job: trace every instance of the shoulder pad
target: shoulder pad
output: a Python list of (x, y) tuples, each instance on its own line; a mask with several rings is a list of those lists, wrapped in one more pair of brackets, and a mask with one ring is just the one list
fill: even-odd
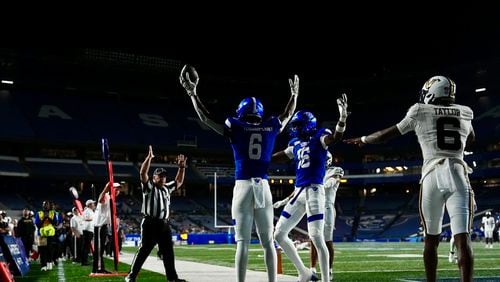
[(417, 114), (419, 109), (421, 105), (426, 105), (424, 104), (416, 103), (410, 107), (407, 112), (407, 115), (412, 116), (416, 115)]
[(318, 138), (324, 135), (328, 135), (332, 134), (332, 131), (329, 129), (325, 128), (321, 128), (319, 129), (318, 129), (316, 134), (315, 134)]
[(473, 111), (470, 107), (462, 105), (463, 110), (462, 115), (465, 119), (469, 119), (472, 120), (474, 116)]
[(293, 138), (288, 142), (288, 146), (294, 146), (294, 145), (297, 141), (300, 142), (299, 138)]

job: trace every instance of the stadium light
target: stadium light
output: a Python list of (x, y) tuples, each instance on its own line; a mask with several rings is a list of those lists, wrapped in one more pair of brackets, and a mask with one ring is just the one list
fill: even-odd
[(279, 183), (282, 184), (283, 182), (282, 178), (281, 180), (280, 178)]
[(384, 170), (391, 172), (395, 171), (393, 170), (395, 169), (389, 166), (387, 167), (385, 167)]
[(376, 168), (376, 172), (377, 174), (381, 172), (381, 169), (380, 168)]
[(293, 179), (289, 179), (288, 183), (291, 184), (295, 183), (294, 182), (294, 180)]
[(340, 179), (340, 183), (346, 183), (349, 181), (346, 179)]
[(376, 188), (372, 188), (370, 191), (371, 194), (372, 192), (372, 194), (376, 192), (378, 190)]
[(473, 161), (473, 167), (477, 167), (477, 165), (476, 161)]
[(10, 84), (10, 85), (14, 84), (14, 82), (10, 80), (1, 80), (1, 83), (4, 84)]
[(408, 170), (408, 167), (407, 166), (403, 166), (404, 170)]
[(476, 94), (477, 93), (484, 92), (486, 91), (486, 88), (482, 87), (484, 88), (479, 88), (475, 89)]
[(470, 151), (464, 151), (464, 155), (468, 156), (466, 155), (471, 155), (474, 153)]
[(403, 170), (403, 167), (401, 166), (396, 166), (396, 168), (395, 166), (396, 170), (401, 171)]
[(409, 189), (406, 189), (406, 192), (407, 194), (411, 192), (410, 191)]

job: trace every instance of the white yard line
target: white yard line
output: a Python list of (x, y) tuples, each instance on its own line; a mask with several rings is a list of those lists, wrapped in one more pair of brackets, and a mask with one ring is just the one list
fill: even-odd
[(63, 264), (63, 262), (59, 261), (58, 264), (58, 274), (57, 272), (58, 277), (58, 281), (61, 282), (66, 282), (64, 269)]
[[(425, 270), (421, 269), (413, 269), (407, 270), (409, 269), (404, 270), (398, 269), (400, 270), (382, 270), (378, 269), (380, 270), (355, 270), (339, 271), (335, 271), (334, 269), (334, 273), (371, 273), (390, 272), (422, 272)], [(489, 267), (491, 268), (474, 268), (475, 272), (477, 270), (500, 270), (500, 267), (493, 268)], [(456, 271), (459, 269), (457, 268), (448, 268), (444, 269), (437, 269), (437, 271)]]

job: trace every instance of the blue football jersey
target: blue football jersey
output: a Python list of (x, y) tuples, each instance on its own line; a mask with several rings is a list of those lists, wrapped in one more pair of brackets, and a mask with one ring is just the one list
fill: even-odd
[(259, 124), (253, 124), (241, 121), (239, 119), (230, 117), (225, 121), (225, 131), (230, 140), (235, 161), (235, 179), (240, 180), (249, 179), (255, 177), (259, 177), (264, 179), (268, 179), (268, 168), (270, 163), (275, 141), (277, 136), (280, 132), (281, 128), (281, 122), (277, 117), (273, 117)]
[(308, 186), (312, 184), (323, 184), (324, 174), (325, 176), (327, 154), (328, 148), (323, 146), (320, 138), (325, 135), (332, 134), (332, 132), (328, 129), (320, 128), (308, 141), (301, 140), (297, 138), (292, 139), (289, 143), (289, 147), (293, 150), (293, 157), (296, 162), (296, 182), (295, 186), (298, 187)]

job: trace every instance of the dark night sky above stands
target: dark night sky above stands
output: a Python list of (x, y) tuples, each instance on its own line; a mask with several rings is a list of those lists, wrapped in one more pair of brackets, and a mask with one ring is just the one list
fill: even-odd
[[(201, 77), (199, 92), (209, 103), (234, 105), (243, 97), (251, 95), (261, 97), (271, 109), (280, 109), (288, 97), (289, 92), (287, 79), (297, 72), (301, 79), (301, 104), (306, 107), (330, 107), (324, 100), (331, 101), (343, 92), (349, 93), (351, 105), (363, 105), (397, 103), (407, 106), (416, 101), (419, 89), (430, 76), (439, 74), (451, 76), (457, 83), (457, 99), (465, 104), (472, 96), (476, 87), (487, 87), (494, 96), (500, 89), (498, 79), (500, 75), (500, 30), (486, 20), (470, 19), (463, 13), (454, 15), (451, 20), (443, 18), (436, 22), (429, 19), (400, 15), (395, 19), (385, 19), (373, 16), (362, 23), (353, 23), (343, 18), (317, 29), (308, 27), (293, 34), (270, 30), (263, 35), (243, 31), (239, 34), (189, 37), (165, 48), (0, 48), (0, 75), (14, 76), (18, 87), (55, 89), (100, 95), (118, 95), (123, 99), (159, 99), (185, 102), (183, 90), (178, 83), (178, 74), (182, 65), (187, 63), (195, 66)], [(418, 25), (405, 26), (401, 22), (406, 16), (406, 23), (418, 21)], [(108, 59), (110, 53), (119, 54), (123, 57)], [(157, 59), (165, 61), (154, 63)]]

